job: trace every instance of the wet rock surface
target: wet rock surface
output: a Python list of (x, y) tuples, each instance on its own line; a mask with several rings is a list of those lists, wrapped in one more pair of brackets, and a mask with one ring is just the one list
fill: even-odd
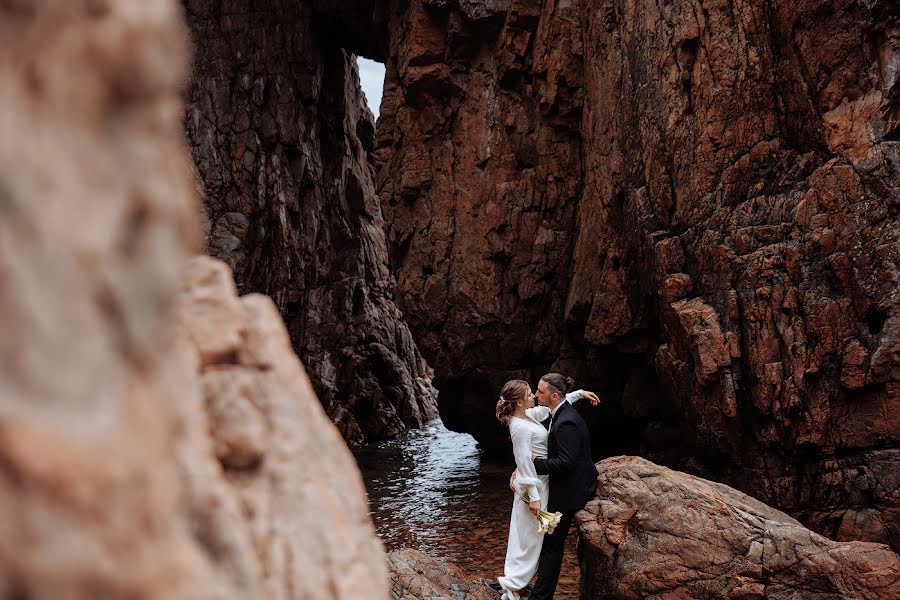
[(787, 515), (729, 487), (661, 467), (637, 457), (617, 457), (598, 462), (599, 480), (598, 494), (575, 519), (579, 531), (582, 568), (582, 597), (615, 599), (662, 598), (829, 598), (882, 599), (900, 596), (900, 558), (885, 545), (859, 542), (835, 542), (812, 532)]
[(369, 158), (374, 138), (374, 122), (360, 91), (355, 59), (342, 48), (352, 38), (366, 50), (365, 38), (345, 32), (365, 32), (375, 44), (378, 25), (362, 26), (379, 17), (369, 3), (265, 2), (251, 10), (246, 2), (191, 0), (184, 4), (195, 48), (185, 124), (205, 206), (208, 252), (230, 264), (241, 292), (259, 292), (271, 296), (283, 316), (296, 351), (303, 360), (326, 411), (350, 444), (391, 436), (410, 427), (419, 427), (438, 415), (429, 370), (395, 304), (381, 209), (374, 188)]
[(441, 562), (429, 557), (423, 553), (412, 549), (404, 549), (388, 553), (387, 560), (391, 584), (391, 598), (398, 600), (423, 600), (429, 598), (443, 598), (457, 600), (495, 600), (499, 596), (484, 584), (486, 582), (465, 581), (461, 572), (453, 565)]

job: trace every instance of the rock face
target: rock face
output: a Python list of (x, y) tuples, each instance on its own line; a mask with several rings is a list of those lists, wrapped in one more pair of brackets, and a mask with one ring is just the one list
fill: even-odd
[(821, 599), (879, 599), (900, 597), (900, 558), (885, 545), (860, 542), (834, 542), (810, 531), (790, 517), (728, 487), (661, 467), (637, 457), (618, 457), (598, 462), (599, 480), (598, 495), (576, 516), (582, 565), (582, 598), (601, 599), (679, 598), (770, 599), (816, 598)]
[(559, 368), (603, 393), (613, 406), (593, 419), (602, 451), (647, 454), (733, 483), (828, 535), (889, 542), (900, 549), (900, 412), (900, 296), (897, 267), (900, 257), (900, 99), (900, 27), (896, 6), (884, 0), (679, 2), (600, 0), (480, 2), (413, 0), (390, 15), (391, 45), (375, 155), (399, 302), (442, 391), (440, 409), (448, 426), (472, 432), (487, 447), (506, 446), (490, 412), (503, 380)]
[(494, 600), (498, 597), (491, 589), (479, 582), (466, 582), (461, 573), (455, 566), (437, 561), (416, 550), (404, 549), (388, 553), (387, 560), (391, 584), (391, 598), (398, 600), (422, 600), (434, 598), (453, 600)]
[[(438, 416), (429, 372), (394, 301), (383, 222), (369, 161), (374, 137), (374, 122), (362, 98), (354, 58), (338, 45), (340, 35), (331, 22), (350, 24), (378, 18), (374, 12), (349, 2), (339, 7), (311, 1), (258, 3), (251, 11), (243, 1), (187, 0), (185, 7), (195, 49), (191, 88), (187, 96), (186, 127), (205, 205), (208, 251), (231, 265), (240, 291), (270, 294), (284, 318), (296, 350), (304, 361), (326, 411), (350, 443), (391, 436), (407, 428), (420, 426)], [(367, 31), (375, 44), (377, 26)]]
[(376, 143), (377, 185), (388, 224), (392, 263), (398, 278), (398, 296), (415, 336), (436, 373), (442, 393), (441, 416), (450, 427), (472, 432), (489, 450), (499, 429), (489, 407), (506, 379), (533, 375), (548, 368), (562, 352), (563, 320), (583, 167), (580, 128), (583, 103), (581, 59), (582, 16), (577, 5), (565, 2), (543, 14), (541, 2), (415, 2), (393, 15), (389, 30), (393, 33)]
[(238, 299), (226, 266), (203, 258), (184, 266), (200, 240), (200, 218), (182, 130), (181, 84), (186, 73), (187, 33), (175, 2), (49, 0), (0, 3), (0, 326), (0, 595), (4, 598), (66, 599), (387, 598), (385, 557), (369, 520), (362, 483), (351, 456), (317, 401), (272, 302), (258, 295)]

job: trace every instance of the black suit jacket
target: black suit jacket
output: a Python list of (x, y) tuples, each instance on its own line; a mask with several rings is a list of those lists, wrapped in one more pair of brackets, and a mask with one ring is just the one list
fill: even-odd
[(534, 460), (537, 475), (550, 475), (550, 493), (548, 503), (548, 512), (572, 512), (581, 510), (596, 493), (598, 473), (592, 459), (590, 449), (590, 439), (587, 425), (576, 409), (564, 400), (553, 419), (548, 438), (548, 458)]

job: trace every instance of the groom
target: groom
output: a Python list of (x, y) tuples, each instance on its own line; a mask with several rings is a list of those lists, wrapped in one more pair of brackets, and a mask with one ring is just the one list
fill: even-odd
[(535, 395), (539, 404), (551, 409), (548, 443), (548, 457), (533, 459), (537, 475), (550, 475), (550, 493), (547, 508), (548, 512), (562, 512), (562, 518), (552, 534), (545, 535), (538, 562), (538, 578), (529, 600), (549, 600), (553, 598), (560, 574), (565, 540), (575, 514), (595, 495), (598, 475), (591, 456), (590, 439), (586, 423), (576, 410), (565, 400), (568, 384), (566, 378), (557, 373), (550, 373), (541, 378)]

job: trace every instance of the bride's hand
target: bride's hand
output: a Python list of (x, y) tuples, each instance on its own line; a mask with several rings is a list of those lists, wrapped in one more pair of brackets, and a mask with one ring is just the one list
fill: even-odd
[(582, 393), (589, 401), (592, 406), (596, 406), (600, 404), (601, 400), (594, 392), (586, 391)]
[(516, 479), (516, 471), (514, 471), (511, 476), (509, 482), (509, 486), (512, 492), (516, 494), (517, 491), (515, 483)]
[(531, 513), (536, 517), (538, 516), (541, 508), (540, 500), (535, 500), (530, 503), (529, 506)]

